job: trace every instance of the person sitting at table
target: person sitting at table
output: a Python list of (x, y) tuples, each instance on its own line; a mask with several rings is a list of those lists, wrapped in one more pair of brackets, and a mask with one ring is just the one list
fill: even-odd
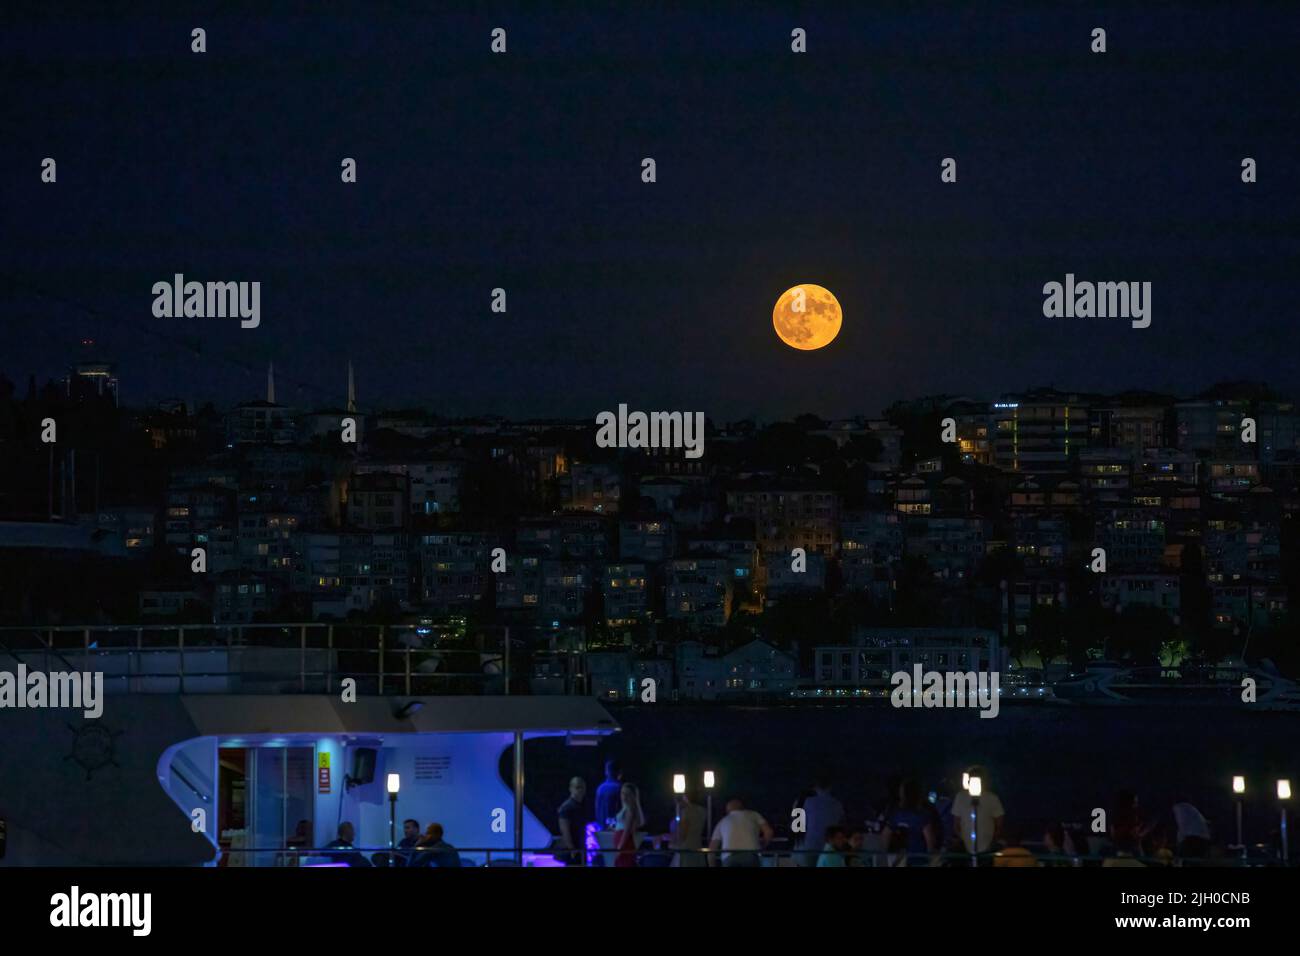
[(414, 867), (460, 867), (460, 858), (454, 847), (444, 840), (444, 830), (441, 824), (430, 822), (424, 834), (416, 844), (416, 853), (410, 864)]
[(339, 824), (336, 839), (328, 844), (324, 849), (329, 850), (344, 850), (349, 852), (336, 852), (324, 854), (333, 862), (358, 867), (368, 867), (373, 865), (361, 853), (354, 849), (355, 829), (351, 822), (345, 821)]
[(392, 866), (408, 866), (414, 855), (414, 850), (421, 835), (418, 820), (408, 818), (403, 821), (403, 836), (397, 845), (398, 852), (392, 854)]
[(846, 855), (849, 847), (847, 829), (841, 826), (835, 825), (826, 828), (823, 848), (817, 859), (816, 867), (834, 867), (843, 868), (848, 866)]

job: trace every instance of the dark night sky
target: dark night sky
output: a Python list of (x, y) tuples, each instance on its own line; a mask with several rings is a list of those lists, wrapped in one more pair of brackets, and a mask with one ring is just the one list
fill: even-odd
[[(182, 15), (0, 12), (0, 370), (16, 381), (58, 376), (86, 335), (118, 362), (128, 404), (173, 395), (228, 403), (262, 394), (266, 360), (275, 360), (280, 400), (308, 406), (341, 402), (347, 358), (355, 362), (362, 407), (420, 403), (447, 414), (586, 415), (617, 406), (702, 410), (711, 417), (875, 413), (892, 399), (946, 391), (987, 397), (1026, 386), (1193, 391), (1220, 379), (1257, 378), (1297, 393), (1300, 363), (1291, 333), (1300, 300), (1299, 6), (1144, 3), (1141, 13), (1114, 5), (885, 4), (852, 14), (837, 4), (714, 4), (609, 6), (584, 14), (568, 3), (550, 12), (443, 12), (431, 5), (211, 4)], [(192, 279), (261, 281), (262, 328), (245, 332), (234, 319), (154, 319), (150, 286), (178, 271)], [(1152, 281), (1153, 327), (1134, 331), (1124, 319), (1044, 319), (1041, 286), (1069, 272), (1083, 279)], [(798, 354), (775, 339), (769, 314), (778, 294), (802, 280), (830, 287), (846, 309), (845, 329), (827, 350)], [(509, 54), (488, 52), (490, 29), (509, 30)], [(1089, 53), (1092, 27), (1107, 28), (1110, 53)], [(792, 27), (808, 29), (808, 55), (788, 51)], [(42, 157), (58, 159), (58, 185), (38, 181)], [(957, 157), (959, 183), (940, 183), (939, 160)], [(340, 183), (342, 157), (359, 160), (359, 184)], [(508, 289), (509, 313), (488, 311), (493, 286)], [(191, 27), (208, 29), (208, 53), (189, 52)], [(1259, 183), (1240, 183), (1243, 156), (1259, 161)], [(658, 183), (639, 181), (643, 156), (658, 160)]]

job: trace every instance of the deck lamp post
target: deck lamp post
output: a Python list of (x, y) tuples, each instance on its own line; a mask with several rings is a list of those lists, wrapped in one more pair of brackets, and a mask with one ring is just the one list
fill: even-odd
[[(400, 775), (396, 773), (387, 773), (386, 786), (390, 804), (390, 851), (396, 848), (395, 833), (395, 820), (396, 806), (400, 785)], [(390, 865), (392, 865), (390, 853)]]
[(1287, 865), (1289, 861), (1287, 802), (1292, 798), (1290, 779), (1283, 778), (1277, 780), (1276, 787), (1277, 797), (1280, 804), (1280, 834), (1283, 865)]
[(1241, 775), (1234, 775), (1232, 779), (1232, 789), (1234, 794), (1237, 840), (1244, 859), (1247, 854), (1243, 834), (1243, 802), (1246, 789), (1245, 777)]
[[(680, 797), (686, 793), (686, 778), (685, 774), (673, 774), (673, 792), (676, 797)], [(674, 839), (680, 839), (681, 809), (681, 801), (675, 798), (674, 803), (675, 811), (674, 815), (675, 825), (675, 834)]]
[(978, 844), (978, 815), (979, 799), (982, 792), (982, 781), (980, 777), (975, 775), (969, 775), (967, 779), (967, 789), (971, 799), (970, 828), (971, 861), (973, 866), (977, 866)]
[(713, 796), (713, 790), (715, 786), (716, 780), (714, 772), (710, 770), (706, 770), (703, 774), (703, 785), (706, 791), (707, 797), (707, 820), (706, 839), (711, 839), (713, 822), (712, 818)]

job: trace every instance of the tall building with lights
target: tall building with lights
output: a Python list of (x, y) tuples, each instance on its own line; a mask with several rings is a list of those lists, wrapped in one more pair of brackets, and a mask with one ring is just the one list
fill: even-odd
[(81, 343), (83, 353), (82, 360), (70, 367), (63, 380), (67, 395), (75, 403), (107, 398), (116, 406), (118, 402), (118, 382), (116, 364), (100, 360), (92, 354), (95, 344), (93, 339), (85, 339)]
[(1089, 429), (1089, 405), (1081, 396), (1050, 391), (1043, 391), (994, 403), (991, 409), (993, 424), (993, 463), (1002, 470), (1042, 475), (1061, 475), (1070, 473), (1072, 457), (1088, 445)]

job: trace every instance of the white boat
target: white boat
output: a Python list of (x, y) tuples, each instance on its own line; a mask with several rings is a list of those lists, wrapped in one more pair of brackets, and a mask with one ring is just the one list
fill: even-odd
[(1108, 661), (1090, 663), (1083, 673), (1070, 676), (1054, 685), (1054, 696), (1056, 700), (1085, 705), (1128, 705), (1218, 707), (1238, 707), (1263, 711), (1300, 711), (1300, 687), (1267, 663), (1252, 667), (1240, 661), (1230, 661), (1212, 665), (1184, 665), (1177, 667), (1132, 667)]
[[(403, 819), (442, 823), (446, 838), (474, 863), (507, 858), (527, 865), (526, 848), (549, 847), (552, 832), (524, 806), (523, 741), (560, 736), (572, 745), (591, 745), (620, 728), (598, 701), (588, 697), (363, 695), (344, 703), (337, 672), (324, 678), (334, 692), (298, 693), (321, 675), (300, 674), (257, 693), (230, 693), (243, 676), (232, 663), (219, 675), (207, 657), (214, 649), (92, 647), (70, 652), (0, 650), (0, 671), (105, 672), (101, 717), (91, 719), (79, 708), (0, 706), (0, 817), (7, 840), (0, 866), (44, 865), (221, 866), (313, 865), (337, 861), (327, 854), (310, 852), (335, 840), (342, 820), (355, 825), (354, 846), (365, 853), (388, 848), (393, 820), (400, 840)], [(518, 757), (503, 777), (502, 756), (512, 747)], [(399, 788), (394, 807), (386, 784), (394, 774)], [(402, 680), (390, 680), (388, 689), (404, 689)], [(308, 659), (295, 647), (294, 660)]]

